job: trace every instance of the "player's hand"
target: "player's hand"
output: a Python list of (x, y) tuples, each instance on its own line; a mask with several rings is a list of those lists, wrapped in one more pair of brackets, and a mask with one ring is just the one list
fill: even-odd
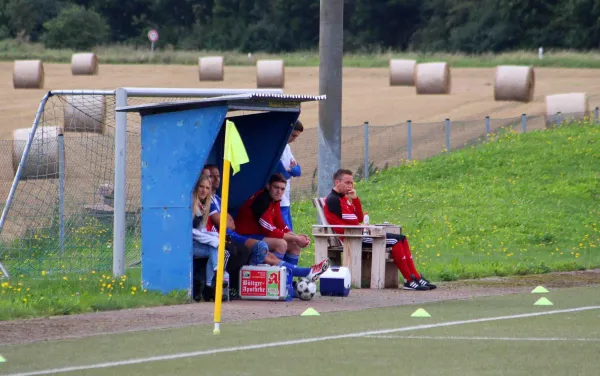
[(290, 167), (292, 167), (292, 168), (296, 166), (297, 164), (297, 162), (296, 161), (292, 159), (290, 162)]
[(307, 235), (301, 234), (303, 235), (298, 235), (298, 243), (301, 248), (304, 248), (310, 245), (310, 239)]
[(351, 189), (348, 193), (347, 196), (352, 199), (356, 199), (357, 198), (357, 194), (355, 189)]

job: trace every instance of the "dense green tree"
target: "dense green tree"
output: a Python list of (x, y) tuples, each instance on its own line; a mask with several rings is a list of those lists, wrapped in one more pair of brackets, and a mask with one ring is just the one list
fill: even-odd
[(85, 50), (106, 42), (109, 30), (108, 25), (102, 16), (93, 10), (86, 9), (82, 6), (76, 5), (72, 5), (65, 8), (53, 19), (44, 23), (44, 27), (47, 31), (43, 37), (43, 41), (48, 47), (59, 48), (71, 48), (81, 50)]
[[(17, 38), (34, 41), (40, 40), (47, 22), (52, 30), (44, 40), (50, 46), (67, 44), (59, 41), (60, 27), (70, 28), (71, 23), (57, 22), (58, 13), (75, 5), (81, 6), (92, 14), (99, 14), (108, 26), (106, 40), (101, 29), (102, 41), (140, 45), (148, 43), (146, 35), (150, 28), (158, 28), (160, 35), (159, 47), (170, 45), (179, 48), (278, 52), (318, 48), (320, 1), (312, 0), (55, 0), (0, 0), (0, 38)], [(344, 33), (345, 51), (402, 50), (440, 51), (477, 53), (546, 47), (585, 49), (598, 48), (600, 37), (600, 2), (596, 0), (344, 0)], [(80, 40), (90, 40), (85, 27)], [(71, 35), (70, 29), (64, 32)]]

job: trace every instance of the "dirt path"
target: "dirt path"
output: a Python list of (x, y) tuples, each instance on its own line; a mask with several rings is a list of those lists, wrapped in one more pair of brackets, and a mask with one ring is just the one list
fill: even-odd
[[(239, 301), (228, 302), (223, 305), (223, 322), (243, 321), (277, 317), (298, 315), (310, 306), (321, 312), (355, 311), (371, 308), (407, 305), (447, 300), (470, 299), (475, 297), (492, 296), (528, 292), (538, 285), (543, 285), (548, 288), (565, 288), (600, 284), (600, 269), (596, 270), (505, 278), (490, 278), (475, 280), (440, 283), (438, 289), (427, 292), (416, 292), (400, 290), (353, 290), (348, 298), (333, 298), (317, 296), (310, 302), (295, 301), (291, 302)], [(161, 329), (211, 323), (213, 319), (213, 303), (196, 303), (183, 305), (102, 312), (89, 314), (0, 322), (0, 345), (6, 345), (108, 334)]]

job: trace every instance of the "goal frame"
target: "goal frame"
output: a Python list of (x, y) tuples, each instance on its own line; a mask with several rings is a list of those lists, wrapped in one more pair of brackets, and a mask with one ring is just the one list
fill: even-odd
[[(49, 99), (55, 95), (86, 96), (114, 96), (115, 104), (114, 116), (115, 124), (114, 140), (115, 148), (114, 183), (113, 251), (113, 276), (119, 277), (125, 274), (126, 209), (126, 190), (127, 178), (126, 174), (127, 152), (127, 112), (117, 112), (116, 108), (128, 106), (128, 98), (202, 98), (253, 93), (266, 93), (283, 94), (283, 89), (225, 89), (203, 88), (162, 88), (140, 87), (120, 87), (114, 90), (52, 90), (46, 93), (41, 100), (37, 111), (17, 169), (4, 207), (0, 219), (0, 234), (3, 229), (14, 197), (42, 115)], [(9, 278), (8, 270), (0, 263), (0, 270)]]

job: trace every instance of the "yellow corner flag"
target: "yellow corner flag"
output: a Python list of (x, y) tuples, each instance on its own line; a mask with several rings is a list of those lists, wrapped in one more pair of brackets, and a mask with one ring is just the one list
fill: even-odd
[(248, 163), (249, 159), (243, 143), (239, 134), (233, 122), (227, 119), (226, 124), (224, 151), (223, 173), (221, 207), (221, 211), (224, 215), (220, 215), (219, 232), (218, 265), (215, 292), (214, 321), (214, 326), (213, 333), (216, 335), (220, 334), (221, 309), (222, 301), (225, 247), (225, 237), (226, 233), (229, 191), (230, 175), (230, 169), (233, 165), (233, 174), (239, 172), (241, 164)]
[(230, 162), (233, 169), (234, 176), (240, 169), (240, 165), (249, 162), (248, 156), (246, 152), (245, 148), (237, 129), (232, 121), (228, 120), (226, 121), (225, 144), (224, 159)]

